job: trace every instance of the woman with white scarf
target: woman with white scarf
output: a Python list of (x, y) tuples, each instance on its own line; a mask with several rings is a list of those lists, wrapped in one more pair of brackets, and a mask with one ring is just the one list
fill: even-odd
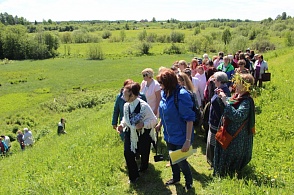
[[(145, 172), (148, 168), (150, 149), (152, 140), (155, 141), (154, 131), (154, 127), (157, 123), (157, 118), (154, 114), (150, 106), (144, 101), (139, 98), (138, 97), (140, 90), (140, 84), (135, 82), (129, 84), (125, 86), (123, 92), (123, 96), (126, 102), (124, 105), (124, 116), (120, 124), (117, 128), (117, 131), (121, 132), (123, 130), (125, 131), (124, 154), (128, 169), (130, 183), (136, 183), (139, 177), (139, 172)], [(139, 170), (135, 158), (136, 152), (139, 152), (141, 156), (141, 164)]]

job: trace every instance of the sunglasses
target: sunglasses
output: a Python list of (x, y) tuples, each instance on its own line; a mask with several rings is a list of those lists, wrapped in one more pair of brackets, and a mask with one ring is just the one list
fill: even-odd
[(148, 76), (148, 74), (144, 74), (141, 76), (146, 77)]

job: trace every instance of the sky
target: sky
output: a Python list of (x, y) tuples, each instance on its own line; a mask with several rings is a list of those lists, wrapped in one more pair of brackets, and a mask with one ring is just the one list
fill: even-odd
[(137, 20), (146, 19), (150, 22), (153, 17), (158, 21), (166, 20), (171, 18), (183, 21), (210, 20), (211, 19), (235, 19), (259, 21), (270, 17), (274, 19), (285, 11), (288, 16), (294, 17), (294, 0), (225, 0), (221, 1), (217, 0), (0, 0), (0, 13), (7, 13), (13, 16), (23, 17), (32, 22), (36, 21), (41, 23), (43, 20), (62, 21), (101, 20)]

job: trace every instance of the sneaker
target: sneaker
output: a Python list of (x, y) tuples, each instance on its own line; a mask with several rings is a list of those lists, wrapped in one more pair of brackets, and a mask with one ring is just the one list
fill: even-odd
[(177, 181), (173, 180), (175, 179), (171, 179), (169, 180), (164, 184), (168, 186), (169, 185), (174, 185), (179, 183), (180, 181), (179, 180)]

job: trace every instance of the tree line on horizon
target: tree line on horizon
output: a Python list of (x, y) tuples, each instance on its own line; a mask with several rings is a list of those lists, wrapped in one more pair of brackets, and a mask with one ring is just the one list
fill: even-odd
[[(134, 30), (143, 29), (143, 32), (138, 32), (137, 40), (138, 44), (139, 55), (149, 54), (149, 50), (154, 42), (163, 43), (171, 43), (170, 47), (164, 49), (163, 53), (170, 54), (178, 54), (185, 53), (177, 43), (185, 43), (188, 51), (193, 53), (208, 52), (215, 52), (219, 49), (224, 50), (220, 45), (228, 46), (231, 42), (235, 42), (235, 46), (231, 47), (231, 52), (236, 48), (242, 48), (247, 46), (250, 41), (253, 48), (262, 52), (275, 49), (276, 47), (268, 37), (273, 36), (286, 39), (286, 46), (294, 46), (294, 19), (283, 11), (282, 15), (278, 15), (275, 20), (269, 18), (257, 23), (253, 21), (241, 22), (237, 20), (221, 19), (215, 19), (208, 21), (198, 22), (194, 21), (188, 22), (182, 22), (175, 19), (165, 23), (159, 22), (153, 17), (151, 23), (142, 23), (135, 21), (131, 22), (115, 21), (116, 22), (95, 23), (95, 21), (78, 23), (72, 22), (66, 22), (59, 24), (49, 20), (41, 24), (17, 25), (3, 24), (2, 21), (12, 21), (12, 15), (0, 13), (0, 59), (18, 60), (31, 59), (44, 59), (53, 58), (59, 55), (57, 51), (61, 43), (67, 44), (74, 43), (99, 43), (103, 39), (108, 39), (108, 42), (125, 42), (126, 30)], [(150, 28), (171, 29), (170, 35), (153, 33), (147, 33), (146, 29)], [(185, 35), (181, 32), (177, 32), (176, 29), (191, 29), (192, 38), (185, 39)], [(215, 28), (217, 32), (213, 32), (199, 36), (207, 27)], [(113, 36), (111, 31), (120, 30), (120, 37)], [(99, 56), (104, 56), (96, 46), (93, 50), (95, 54), (99, 50)], [(96, 54), (89, 59), (103, 59), (103, 57), (95, 57)], [(102, 36), (91, 32), (102, 31)], [(22, 19), (23, 23), (28, 20)], [(218, 39), (218, 42), (213, 42)]]
[[(33, 22), (35, 25), (42, 24), (46, 25), (51, 24), (59, 24), (64, 22), (69, 23), (67, 22), (74, 23), (81, 23), (88, 22), (92, 24), (99, 23), (110, 23), (114, 22), (118, 23), (127, 22), (137, 22), (139, 21), (133, 20), (117, 20), (113, 21), (103, 20), (92, 20), (72, 21), (59, 21), (53, 22), (50, 18), (46, 21), (44, 18), (42, 22), (36, 22), (38, 21), (31, 22), (25, 18), (23, 16), (19, 17), (16, 15), (14, 16), (5, 12), (4, 13), (0, 13), (0, 22), (5, 25), (19, 25), (17, 24), (24, 25), (31, 25)], [(231, 19), (217, 18), (219, 19), (201, 20), (204, 21), (208, 21), (229, 22), (234, 21), (239, 22), (243, 22), (243, 20), (239, 19)], [(275, 20), (285, 20), (289, 18), (293, 18), (290, 16), (288, 16), (286, 12), (283, 12), (280, 16), (280, 14), (276, 16)], [(172, 18), (170, 19), (165, 20), (167, 21), (159, 21), (158, 22), (177, 23), (182, 22), (182, 21)], [(266, 21), (266, 20), (270, 22), (274, 20), (270, 17), (261, 21)], [(149, 22), (147, 19), (141, 19), (139, 22)], [(150, 22), (156, 22), (158, 21), (154, 17), (153, 17)], [(249, 22), (252, 20), (245, 19), (244, 22)], [(189, 21), (192, 22), (193, 20)]]

